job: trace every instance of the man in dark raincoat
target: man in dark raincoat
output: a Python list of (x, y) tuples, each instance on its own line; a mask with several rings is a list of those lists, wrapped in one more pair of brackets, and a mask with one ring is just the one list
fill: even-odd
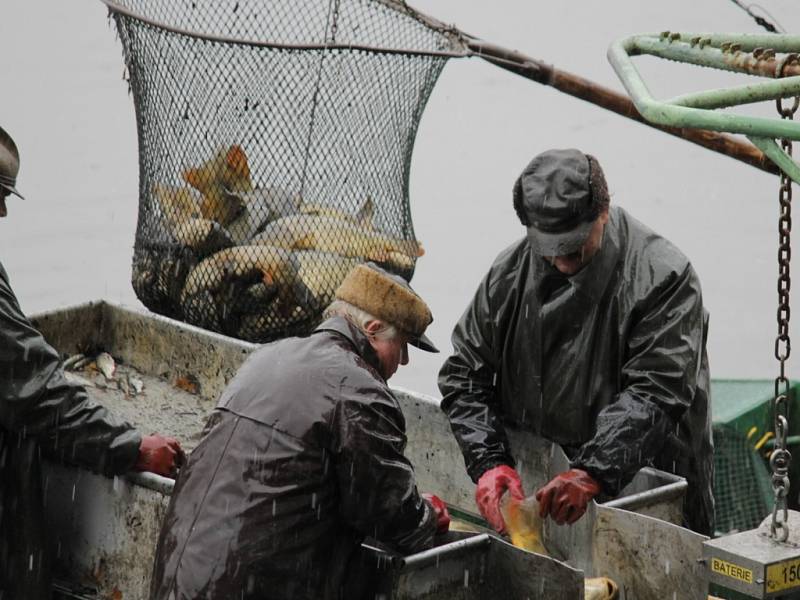
[(449, 519), (444, 503), (434, 496), (421, 497), (416, 488), (413, 469), (403, 454), (406, 441), (404, 415), (386, 382), (401, 364), (408, 363), (407, 342), (427, 351), (437, 351), (423, 332), (433, 319), (427, 306), (401, 278), (372, 265), (358, 265), (336, 291), (336, 301), (326, 310), (326, 319), (310, 336), (285, 339), (266, 345), (251, 355), (224, 391), (204, 437), (190, 457), (177, 482), (159, 540), (151, 589), (151, 600), (206, 599), (320, 599), (361, 597), (349, 588), (343, 589), (361, 542), (367, 535), (405, 554), (430, 547), (435, 531), (447, 531)]
[[(142, 436), (130, 424), (117, 420), (104, 408), (91, 401), (83, 387), (66, 380), (58, 354), (25, 317), (10, 286), (7, 273), (0, 262), (0, 597), (4, 600), (43, 600), (50, 597), (50, 557), (52, 550), (47, 543), (42, 490), (41, 457), (79, 465), (110, 476), (134, 469), (172, 476), (183, 454), (176, 440), (158, 435)], [(18, 151), (11, 137), (0, 127), (0, 217), (7, 216), (6, 199), (11, 193), (22, 198), (15, 186), (19, 165)]]
[(454, 353), (443, 365), (439, 378), (443, 406), (463, 453), (468, 473), (477, 484), (476, 501), (483, 515), (499, 532), (506, 528), (498, 505), (505, 491), (522, 498), (522, 486), (509, 441), (512, 433), (531, 432), (562, 446), (572, 466), (537, 491), (542, 516), (550, 515), (559, 524), (576, 522), (594, 497), (615, 497), (641, 467), (649, 465), (684, 476), (689, 484), (683, 512), (685, 525), (701, 534), (713, 533), (714, 502), (712, 492), (713, 456), (706, 343), (707, 324), (698, 277), (687, 259), (675, 246), (634, 219), (621, 207), (610, 207), (605, 177), (596, 159), (577, 150), (549, 150), (532, 159), (514, 186), (514, 207), (528, 234), (498, 256), (453, 332)]

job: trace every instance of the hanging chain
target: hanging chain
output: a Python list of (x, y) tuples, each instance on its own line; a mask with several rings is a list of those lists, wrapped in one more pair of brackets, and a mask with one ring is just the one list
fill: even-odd
[[(789, 333), (790, 305), (791, 215), (792, 179), (782, 171), (779, 194), (780, 214), (778, 225), (779, 237), (778, 259), (779, 273), (777, 285), (778, 295), (778, 308), (777, 313), (778, 333), (775, 343), (775, 356), (780, 365), (779, 374), (775, 381), (775, 397), (773, 406), (775, 438), (775, 446), (770, 458), (770, 465), (772, 469), (772, 483), (775, 501), (772, 515), (771, 536), (778, 541), (785, 542), (789, 537), (787, 500), (790, 485), (788, 474), (792, 456), (786, 447), (786, 438), (788, 431), (788, 409), (789, 381), (786, 375), (786, 362), (790, 355), (791, 346)], [(780, 97), (776, 101), (777, 109), (782, 119), (792, 119), (800, 104), (800, 97), (796, 97), (791, 108), (785, 108)], [(776, 77), (782, 77), (786, 65), (798, 62), (798, 54), (788, 54), (776, 65)], [(781, 147), (790, 158), (792, 154), (792, 142), (788, 139), (781, 139)]]

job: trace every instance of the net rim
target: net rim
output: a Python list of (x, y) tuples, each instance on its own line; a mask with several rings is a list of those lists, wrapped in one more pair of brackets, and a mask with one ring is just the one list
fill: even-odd
[[(361, 51), (373, 53), (415, 56), (429, 56), (445, 58), (460, 58), (470, 56), (472, 52), (464, 45), (460, 51), (453, 50), (449, 51), (416, 50), (399, 48), (384, 48), (367, 45), (330, 43), (324, 44), (289, 44), (274, 42), (241, 39), (232, 37), (209, 34), (173, 26), (142, 15), (126, 7), (120, 5), (114, 0), (100, 0), (108, 9), (110, 13), (117, 14), (139, 21), (147, 25), (172, 33), (197, 39), (218, 43), (292, 51), (325, 51), (330, 50)], [(409, 14), (412, 18), (423, 17), (412, 10)], [(384, 0), (377, 0), (385, 4)]]

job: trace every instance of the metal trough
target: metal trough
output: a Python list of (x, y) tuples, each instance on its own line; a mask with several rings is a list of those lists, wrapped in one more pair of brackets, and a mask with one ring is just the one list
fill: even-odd
[[(624, 495), (606, 506), (595, 506), (573, 527), (546, 526), (545, 539), (561, 562), (514, 548), (496, 536), (467, 536), (454, 534), (439, 548), (409, 557), (382, 557), (386, 573), (381, 582), (384, 598), (398, 598), (582, 598), (582, 574), (612, 576), (620, 586), (623, 600), (673, 598), (703, 598), (704, 583), (693, 557), (700, 558), (703, 537), (661, 520), (623, 510), (643, 510), (671, 521), (678, 517), (685, 480), (652, 470), (643, 470)], [(132, 371), (145, 382), (144, 394), (132, 397), (109, 385), (88, 387), (91, 395), (144, 430), (176, 435), (189, 450), (196, 445), (203, 422), (216, 403), (216, 398), (255, 345), (218, 335), (157, 315), (98, 302), (37, 315), (32, 319), (51, 344), (64, 354), (103, 350), (115, 356), (122, 371)], [(45, 501), (53, 549), (64, 588), (82, 591), (72, 597), (146, 599), (157, 536), (173, 485), (171, 480), (145, 473), (109, 479), (70, 467), (46, 464)], [(415, 467), (420, 489), (437, 494), (465, 513), (474, 513), (474, 486), (465, 473), (462, 456), (436, 398), (395, 389), (407, 421), (408, 455)], [(519, 465), (528, 492), (566, 466), (566, 458), (558, 447), (547, 442), (511, 435), (516, 454), (528, 458)]]

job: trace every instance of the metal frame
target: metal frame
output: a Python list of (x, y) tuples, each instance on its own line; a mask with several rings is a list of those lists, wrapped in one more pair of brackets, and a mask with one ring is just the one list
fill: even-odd
[[(218, 43), (270, 48), (282, 50), (298, 51), (319, 50), (361, 51), (388, 54), (396, 54), (418, 56), (435, 56), (449, 58), (467, 57), (470, 53), (465, 46), (461, 51), (432, 51), (395, 48), (386, 48), (354, 44), (288, 44), (259, 40), (247, 40), (223, 36), (214, 35), (172, 26), (144, 16), (119, 4), (113, 0), (100, 0), (111, 12), (135, 19), (145, 24), (174, 34), (183, 35)], [(410, 9), (390, 0), (380, 0), (381, 3), (413, 19), (431, 25)], [(435, 28), (441, 33), (449, 37), (452, 45), (457, 46), (458, 42), (454, 40), (451, 30)]]
[(665, 126), (707, 129), (717, 131), (744, 134), (782, 170), (796, 182), (800, 182), (800, 166), (780, 149), (774, 139), (800, 140), (800, 123), (790, 121), (717, 112), (713, 109), (800, 95), (800, 70), (796, 65), (786, 69), (787, 77), (727, 89), (706, 91), (679, 96), (665, 100), (655, 100), (633, 63), (631, 57), (643, 54), (696, 65), (755, 75), (768, 75), (776, 78), (784, 65), (782, 60), (775, 57), (775, 52), (800, 52), (800, 35), (694, 34), (664, 32), (660, 34), (636, 35), (614, 42), (609, 49), (608, 58), (640, 113), (649, 121)]

